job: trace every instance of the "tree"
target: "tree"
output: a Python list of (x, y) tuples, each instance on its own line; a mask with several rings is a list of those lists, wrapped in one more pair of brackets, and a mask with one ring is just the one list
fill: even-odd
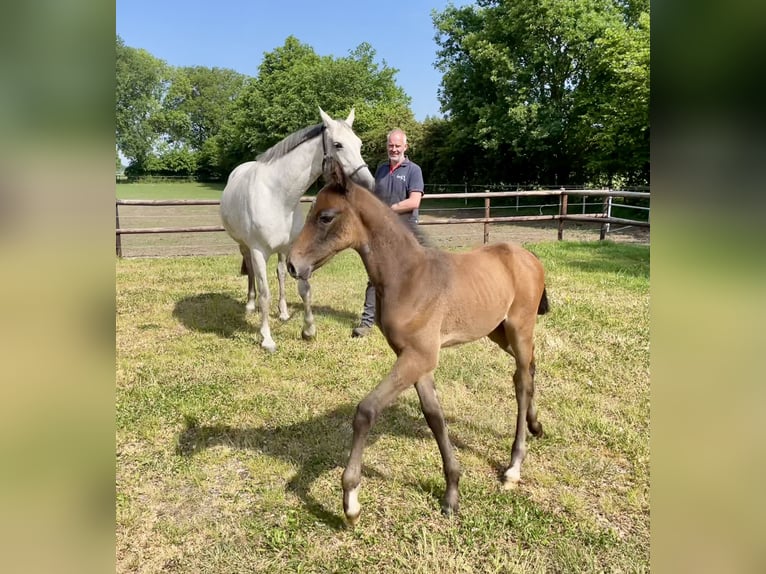
[(396, 70), (384, 64), (378, 65), (375, 61), (375, 52), (369, 44), (363, 43), (344, 58), (321, 57), (309, 46), (290, 35), (284, 45), (264, 55), (257, 77), (248, 82), (234, 108), (231, 121), (225, 126), (226, 137), (222, 138), (222, 156), (229, 169), (238, 163), (252, 158), (289, 134), (303, 127), (319, 122), (319, 106), (333, 117), (346, 117), (351, 107), (355, 108), (354, 130), (364, 142), (363, 152), (368, 161), (373, 163), (385, 155), (385, 133), (394, 127), (401, 127), (417, 133), (417, 124), (409, 107), (410, 99), (394, 81)]
[(115, 126), (117, 147), (130, 162), (133, 169), (143, 169), (150, 157), (158, 138), (158, 125), (161, 121), (161, 102), (168, 83), (169, 69), (167, 65), (144, 50), (126, 46), (121, 38), (117, 35), (116, 44), (116, 103)]
[[(593, 160), (586, 153), (620, 157), (617, 168), (624, 173), (633, 169), (627, 158), (648, 154), (648, 140), (634, 137), (630, 146), (613, 134), (648, 134), (648, 104), (643, 95), (648, 92), (648, 59), (627, 54), (633, 50), (648, 50), (648, 35), (626, 33), (648, 19), (647, 0), (479, 0), (477, 6), (449, 7), (442, 13), (433, 13), (439, 47), (437, 66), (444, 73), (440, 99), (450, 121), (455, 144), (479, 153), (470, 169), (484, 169), (487, 179), (558, 184), (581, 182), (605, 165)], [(596, 117), (604, 121), (605, 112), (620, 108), (636, 112), (623, 115), (620, 129), (595, 141)], [(615, 79), (620, 66), (633, 61), (638, 69), (622, 81)], [(607, 149), (610, 140), (612, 146), (623, 145), (624, 150)]]
[(590, 173), (602, 175), (604, 185), (612, 186), (614, 177), (620, 175), (628, 184), (647, 184), (649, 180), (649, 48), (650, 23), (648, 12), (641, 12), (633, 25), (610, 28), (596, 43), (599, 56), (591, 65), (591, 75), (581, 91), (581, 98), (577, 105), (578, 126), (586, 156), (586, 164)]
[[(162, 111), (162, 129), (172, 150), (184, 150), (187, 155), (193, 152), (195, 168), (200, 176), (207, 177), (221, 176), (220, 159), (216, 149), (220, 143), (218, 139), (222, 129), (233, 112), (236, 101), (244, 88), (247, 77), (230, 69), (198, 67), (174, 68), (172, 78), (168, 91), (163, 100)], [(186, 171), (190, 163), (186, 161), (180, 164), (175, 157), (169, 158), (170, 164), (183, 165)]]

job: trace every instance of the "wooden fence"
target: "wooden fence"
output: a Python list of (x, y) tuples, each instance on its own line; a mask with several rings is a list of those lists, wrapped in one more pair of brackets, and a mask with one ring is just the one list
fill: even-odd
[[(589, 223), (601, 226), (600, 239), (605, 239), (611, 224), (650, 228), (650, 221), (612, 217), (613, 198), (630, 198), (649, 199), (650, 192), (639, 192), (604, 190), (571, 190), (561, 189), (556, 190), (481, 192), (428, 194), (425, 199), (430, 202), (436, 200), (463, 199), (468, 200), (484, 199), (483, 217), (461, 217), (457, 218), (429, 217), (427, 221), (421, 218), (420, 225), (484, 224), (483, 242), (487, 244), (489, 237), (489, 226), (494, 223), (558, 221), (558, 240), (563, 240), (564, 224), (568, 221)], [(123, 255), (121, 236), (132, 234), (201, 233), (226, 231), (221, 225), (170, 227), (156, 227), (130, 228), (120, 227), (120, 206), (192, 206), (219, 205), (220, 201), (215, 199), (199, 200), (125, 200), (116, 199), (116, 252), (119, 257)], [(492, 199), (509, 198), (525, 198), (530, 197), (555, 198), (558, 204), (558, 213), (534, 215), (520, 215), (496, 217), (490, 216)], [(601, 211), (594, 213), (585, 213), (585, 197), (601, 197)], [(568, 213), (574, 205), (568, 201), (570, 197), (583, 197), (583, 214)], [(313, 196), (303, 196), (300, 201), (306, 203), (313, 202)], [(635, 209), (645, 209), (648, 213), (649, 207), (623, 206)], [(421, 205), (421, 214), (425, 211)]]

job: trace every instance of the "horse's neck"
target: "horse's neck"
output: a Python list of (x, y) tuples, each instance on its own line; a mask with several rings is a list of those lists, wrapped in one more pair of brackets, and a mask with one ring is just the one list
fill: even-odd
[(397, 214), (368, 191), (358, 188), (355, 192), (359, 215), (366, 232), (366, 241), (357, 249), (362, 259), (371, 282), (377, 286), (382, 286), (391, 281), (401, 277), (414, 267), (420, 265), (425, 257), (425, 250), (413, 234), (402, 225)]
[(274, 190), (284, 201), (286, 205), (297, 205), (300, 199), (322, 173), (322, 162), (323, 154), (321, 142), (321, 137), (315, 137), (298, 146), (285, 155), (271, 162), (270, 166), (273, 172), (278, 175), (274, 178), (275, 183)]

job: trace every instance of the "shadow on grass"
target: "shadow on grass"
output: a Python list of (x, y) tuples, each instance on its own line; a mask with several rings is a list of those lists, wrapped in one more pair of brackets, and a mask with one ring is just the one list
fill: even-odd
[[(341, 529), (346, 526), (343, 516), (324, 507), (310, 492), (312, 484), (323, 474), (335, 468), (345, 468), (352, 435), (351, 427), (356, 405), (347, 404), (308, 420), (279, 427), (266, 426), (253, 428), (241, 428), (223, 424), (203, 425), (193, 416), (185, 415), (185, 427), (178, 437), (176, 453), (187, 458), (204, 449), (219, 445), (226, 445), (233, 448), (251, 450), (279, 458), (298, 468), (297, 472), (287, 485), (288, 489), (297, 495), (315, 517), (334, 529)], [(429, 440), (436, 450), (436, 443), (422, 416), (414, 416), (401, 405), (395, 403), (383, 412), (369, 434), (367, 446), (374, 444), (383, 435)], [(439, 499), (443, 495), (444, 483), (438, 493), (431, 482), (412, 485)], [(385, 474), (364, 464), (362, 477), (386, 478)], [(473, 450), (458, 441), (452, 441), (457, 448)], [(338, 506), (340, 509), (341, 490), (338, 484)]]
[[(312, 306), (312, 311), (315, 316), (315, 320), (320, 317), (328, 317), (336, 320), (339, 324), (343, 324), (347, 323), (351, 326), (357, 326), (361, 313), (361, 302), (359, 314), (343, 310), (338, 310), (331, 307), (322, 305), (318, 306)], [(291, 317), (303, 317), (303, 304), (299, 302), (288, 303), (288, 307), (290, 311)]]
[[(244, 302), (219, 293), (206, 293), (185, 298), (177, 302), (172, 314), (188, 328), (196, 331), (214, 333), (224, 338), (231, 338), (237, 333), (254, 331), (246, 320)], [(312, 310), (321, 326), (321, 317), (330, 317), (341, 323), (351, 323), (358, 319), (356, 315), (347, 311), (340, 311), (327, 306), (313, 306)], [(303, 313), (302, 303), (297, 302), (289, 304), (291, 320), (297, 319), (302, 321)], [(269, 320), (274, 322), (279, 321), (276, 315), (276, 306)]]
[(181, 321), (186, 327), (197, 331), (215, 333), (225, 338), (230, 338), (239, 332), (248, 332), (252, 329), (245, 320), (244, 304), (229, 296), (218, 293), (206, 293), (185, 298), (177, 302), (173, 311), (173, 316)]

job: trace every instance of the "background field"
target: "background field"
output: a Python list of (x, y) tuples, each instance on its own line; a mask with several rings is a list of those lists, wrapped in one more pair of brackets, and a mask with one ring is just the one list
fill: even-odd
[[(123, 235), (121, 239), (123, 257), (143, 257), (193, 255), (229, 255), (238, 253), (238, 247), (225, 232), (207, 232), (203, 233), (179, 233)], [(119, 206), (120, 226), (126, 228), (221, 226), (218, 205), (208, 206)], [(224, 183), (162, 182), (120, 184), (116, 186), (117, 199), (220, 199)], [(422, 230), (435, 246), (450, 248), (466, 248), (479, 245), (483, 242), (484, 225), (480, 224), (423, 225)], [(490, 226), (490, 241), (510, 240), (523, 243), (532, 242), (555, 241), (557, 237), (557, 222), (521, 222), (494, 224)], [(427, 221), (436, 217), (457, 219), (483, 217), (484, 211), (482, 200), (474, 200), (475, 206), (467, 205), (464, 199), (436, 200), (432, 194), (426, 193), (420, 212), (421, 221)], [(650, 238), (649, 228), (639, 227), (621, 227), (613, 225), (608, 239), (615, 242), (648, 245)], [(599, 241), (600, 225), (571, 222), (565, 224), (564, 239), (570, 241)], [(520, 214), (510, 207), (493, 207), (491, 216), (510, 216)], [(572, 197), (570, 208), (575, 211), (580, 208)], [(526, 209), (526, 213), (537, 213), (537, 209)], [(626, 217), (638, 217), (635, 213), (622, 215)]]
[(445, 520), (438, 511), (444, 484), (438, 450), (420, 412), (414, 390), (403, 394), (373, 428), (365, 455), (361, 495), (362, 517), (356, 530), (343, 526), (340, 477), (349, 447), (354, 406), (388, 371), (394, 359), (380, 332), (362, 340), (348, 337), (361, 308), (366, 275), (355, 252), (344, 253), (317, 273), (312, 281), (319, 338), (310, 344), (300, 339), (301, 317), (294, 281), (288, 290), (293, 319), (281, 324), (271, 310), (277, 352), (269, 356), (258, 347), (257, 315), (244, 316), (245, 279), (239, 276), (238, 256), (117, 260), (117, 571), (122, 572), (556, 572), (637, 572), (649, 570), (649, 249), (641, 245), (557, 242), (531, 245), (546, 266), (552, 313), (539, 319), (537, 334), (539, 413), (547, 435), (530, 441), (519, 490), (502, 492), (497, 474), (509, 460), (515, 413), (510, 359), (486, 340), (443, 351), (436, 375), (437, 387), (462, 468), (460, 516)]

